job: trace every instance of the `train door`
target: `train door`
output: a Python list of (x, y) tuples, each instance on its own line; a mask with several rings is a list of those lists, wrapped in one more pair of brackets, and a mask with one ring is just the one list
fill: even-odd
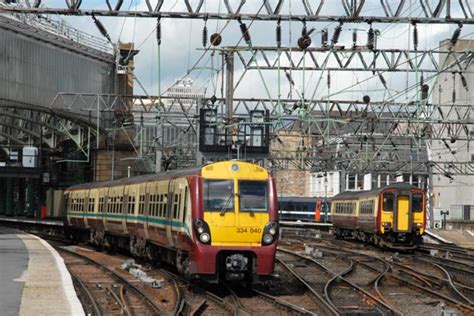
[(122, 224), (122, 231), (126, 234), (128, 234), (127, 224), (129, 219), (128, 216), (129, 216), (128, 212), (129, 206), (129, 195), (130, 189), (128, 185), (125, 185), (123, 191), (122, 210), (123, 219)]
[(90, 199), (90, 190), (85, 190), (83, 194), (82, 198), (84, 202), (82, 205), (83, 205), (83, 209), (82, 211), (83, 217), (84, 227), (89, 228), (88, 217), (91, 213), (91, 211), (90, 211), (92, 207), (92, 202)]
[(166, 234), (169, 246), (173, 246), (174, 245), (172, 229), (173, 221), (173, 211), (175, 204), (175, 198), (177, 191), (175, 185), (176, 187), (176, 179), (171, 179), (168, 183), (167, 205), (166, 214)]
[(407, 195), (399, 195), (397, 198), (397, 231), (408, 231), (409, 229), (409, 217), (410, 212), (409, 207), (409, 196)]
[(317, 199), (315, 205), (316, 203), (315, 210), (315, 220), (316, 222), (320, 222), (321, 212), (321, 200)]
[(111, 202), (109, 196), (110, 192), (109, 188), (105, 188), (104, 190), (103, 188), (104, 196), (103, 194), (104, 200), (104, 202), (102, 212), (102, 222), (104, 230), (105, 231), (109, 230), (108, 229), (107, 224), (107, 220), (108, 210), (110, 206)]
[(148, 182), (147, 184), (146, 182), (145, 193), (144, 209), (143, 211), (144, 223), (143, 223), (145, 238), (148, 239), (150, 238), (149, 223), (150, 201), (150, 191), (152, 190), (152, 186), (153, 182)]

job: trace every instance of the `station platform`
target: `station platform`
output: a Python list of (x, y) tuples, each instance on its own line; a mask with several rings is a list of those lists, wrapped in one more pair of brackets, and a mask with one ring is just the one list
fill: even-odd
[(474, 232), (470, 230), (446, 230), (431, 229), (427, 230), (428, 234), (436, 239), (440, 240), (442, 242), (451, 243), (461, 247), (470, 248), (474, 249)]
[(71, 277), (61, 257), (47, 242), (33, 235), (8, 228), (0, 226), (0, 310), (2, 315), (85, 315), (81, 304), (75, 292)]
[(11, 223), (32, 224), (36, 224), (48, 226), (58, 226), (56, 227), (64, 226), (64, 222), (62, 220), (50, 219), (38, 219), (23, 217), (15, 217), (1, 216), (0, 214), (0, 223), (7, 223), (5, 224)]

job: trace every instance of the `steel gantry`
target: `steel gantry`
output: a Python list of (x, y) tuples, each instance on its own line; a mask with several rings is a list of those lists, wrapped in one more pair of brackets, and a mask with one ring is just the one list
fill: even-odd
[[(258, 110), (270, 111), (272, 141), (287, 137), (295, 137), (292, 132), (300, 133), (301, 145), (288, 152), (277, 153), (269, 159), (282, 168), (288, 165), (315, 171), (342, 169), (360, 173), (376, 170), (391, 173), (408, 172), (450, 174), (473, 174), (472, 161), (430, 161), (427, 156), (429, 145), (426, 141), (439, 141), (447, 150), (455, 155), (454, 142), (459, 141), (471, 142), (473, 135), (472, 105), (470, 101), (453, 98), (451, 102), (432, 100), (439, 75), (450, 73), (468, 89), (471, 85), (470, 79), (474, 69), (472, 48), (453, 49), (460, 36), (461, 28), (474, 23), (473, 2), (468, 0), (366, 1), (362, 0), (308, 1), (261, 0), (256, 2), (223, 0), (223, 11), (211, 1), (179, 1), (145, 0), (146, 9), (142, 11), (124, 10), (123, 1), (100, 1), (92, 6), (84, 1), (68, 0), (54, 7), (46, 7), (40, 0), (26, 2), (27, 7), (0, 5), (0, 11), (5, 13), (109, 16), (132, 17), (216, 20), (237, 20), (242, 28), (242, 21), (272, 21), (278, 25), (283, 21), (295, 21), (304, 25), (303, 40), (306, 34), (306, 22), (337, 22), (332, 39), (322, 40), (321, 47), (311, 47), (303, 43), (298, 47), (288, 47), (278, 46), (256, 46), (246, 39), (247, 47), (207, 47), (203, 54), (219, 52), (224, 56), (220, 71), (226, 74), (223, 84), (227, 88), (220, 98), (212, 96), (202, 100), (193, 100), (190, 107), (185, 99), (168, 97), (168, 103), (164, 103), (165, 96), (138, 96), (59, 94), (53, 103), (56, 111), (63, 111), (96, 127), (116, 128), (133, 122), (129, 114), (139, 111), (159, 117), (159, 123), (178, 126), (189, 125), (182, 132), (198, 136), (197, 109), (201, 107), (225, 107), (227, 116), (246, 114)], [(295, 77), (298, 72), (324, 73), (337, 72), (367, 72), (386, 91), (390, 90), (387, 73), (409, 73), (417, 82), (400, 93), (390, 94), (382, 100), (366, 94), (361, 100), (336, 99), (332, 94), (322, 97), (298, 91)], [(238, 97), (234, 93), (251, 71), (263, 72), (278, 71), (298, 97), (283, 98), (267, 92), (266, 97), (248, 98)], [(373, 41), (375, 35), (372, 25), (378, 23), (394, 23), (410, 25), (414, 28), (413, 49), (378, 48)], [(452, 24), (457, 26), (448, 46), (426, 49), (418, 47), (416, 24)], [(338, 44), (336, 37), (344, 23), (366, 23), (368, 41), (362, 45), (355, 40), (352, 46)], [(234, 69), (238, 66), (243, 70), (234, 82)], [(133, 119), (136, 125), (143, 115), (138, 113)]]
[[(420, 9), (420, 13), (417, 17), (411, 14), (411, 1), (402, 0), (396, 1), (381, 0), (377, 1), (356, 0), (312, 1), (304, 0), (294, 1), (289, 5), (290, 0), (274, 0), (248, 1), (244, 0), (236, 1), (224, 0), (225, 12), (221, 12), (213, 0), (201, 0), (197, 1), (183, 0), (174, 1), (156, 0), (145, 0), (146, 10), (127, 10), (123, 5), (124, 1), (120, 0), (112, 4), (110, 0), (97, 1), (92, 4), (79, 0), (64, 0), (62, 5), (55, 7), (44, 6), (41, 0), (24, 0), (28, 7), (1, 7), (0, 12), (7, 13), (47, 14), (60, 15), (87, 15), (104, 16), (190, 19), (249, 20), (274, 21), (315, 21), (358, 22), (365, 23), (369, 22), (388, 23), (453, 23), (474, 24), (472, 1), (468, 0), (451, 1), (447, 0), (420, 0), (415, 2)], [(260, 8), (257, 13), (255, 8), (256, 2)], [(340, 12), (339, 16), (333, 12)]]

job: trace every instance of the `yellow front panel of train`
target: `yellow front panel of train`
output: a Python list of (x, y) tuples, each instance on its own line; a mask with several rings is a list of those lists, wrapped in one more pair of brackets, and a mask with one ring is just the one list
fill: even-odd
[(409, 229), (409, 213), (410, 215), (409, 206), (409, 196), (403, 195), (399, 196), (398, 195), (397, 208), (397, 230), (400, 231), (408, 231)]
[[(219, 213), (211, 212), (205, 212), (204, 219), (209, 225), (211, 233), (211, 244), (217, 246), (222, 245), (245, 246), (257, 246), (261, 244), (263, 230), (266, 223), (268, 223), (269, 219), (268, 213), (251, 215), (243, 213), (231, 214), (226, 213), (224, 216), (220, 216)], [(233, 221), (233, 225), (229, 224)]]
[(257, 246), (261, 244), (264, 227), (269, 222), (268, 205), (268, 174), (266, 170), (251, 164), (239, 162), (221, 162), (202, 169), (204, 202), (204, 220), (208, 223), (211, 234), (211, 244), (217, 246), (229, 245), (234, 246)]

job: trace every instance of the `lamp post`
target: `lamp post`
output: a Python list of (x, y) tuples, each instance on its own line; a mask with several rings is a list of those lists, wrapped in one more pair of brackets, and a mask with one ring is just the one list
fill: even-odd
[(441, 209), (440, 214), (442, 217), (443, 215), (443, 222), (442, 224), (443, 230), (446, 230), (446, 216), (449, 215), (449, 210), (445, 211), (442, 211)]

